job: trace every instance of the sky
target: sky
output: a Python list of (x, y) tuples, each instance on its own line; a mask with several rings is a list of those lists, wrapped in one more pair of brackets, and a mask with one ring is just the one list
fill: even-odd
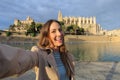
[(58, 15), (58, 12), (61, 11), (64, 18), (65, 16), (84, 17), (91, 17), (95, 16), (97, 24), (100, 24), (103, 29), (106, 30), (120, 29), (120, 0), (0, 0), (0, 29), (4, 30), (10, 28), (8, 27), (14, 23), (14, 19), (25, 20), (27, 16), (29, 16), (35, 20), (37, 22), (41, 22), (45, 23), (47, 20), (52, 19), (57, 19)]

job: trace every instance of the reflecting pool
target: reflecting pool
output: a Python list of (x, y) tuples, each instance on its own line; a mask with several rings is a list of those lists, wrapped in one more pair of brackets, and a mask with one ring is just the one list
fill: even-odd
[(116, 42), (67, 42), (66, 44), (69, 51), (71, 53), (74, 55), (76, 60), (83, 61), (120, 61), (120, 43)]

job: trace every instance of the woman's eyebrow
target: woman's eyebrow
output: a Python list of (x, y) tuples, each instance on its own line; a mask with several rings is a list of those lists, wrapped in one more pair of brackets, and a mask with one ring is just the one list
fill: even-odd
[(50, 29), (53, 30), (57, 30), (55, 29)]

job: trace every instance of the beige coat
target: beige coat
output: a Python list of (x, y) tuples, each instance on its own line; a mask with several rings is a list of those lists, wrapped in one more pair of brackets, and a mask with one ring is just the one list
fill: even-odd
[[(56, 63), (54, 58), (53, 53), (48, 54), (46, 51), (40, 49), (36, 46), (32, 47), (31, 51), (29, 51), (22, 49), (14, 47), (12, 47), (5, 45), (0, 44), (0, 78), (2, 78), (14, 75), (15, 74), (19, 75), (33, 68), (34, 67), (35, 67), (36, 79), (37, 80), (59, 80), (59, 74), (57, 70)], [(73, 76), (72, 75), (71, 80), (73, 80)], [(72, 59), (71, 55), (70, 58), (71, 59)]]

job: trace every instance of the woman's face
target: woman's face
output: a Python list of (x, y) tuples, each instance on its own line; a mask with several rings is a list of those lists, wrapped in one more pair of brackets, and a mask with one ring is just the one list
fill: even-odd
[(53, 22), (50, 27), (49, 33), (49, 37), (52, 42), (51, 46), (53, 46), (57, 48), (63, 44), (64, 37), (63, 32), (60, 25), (56, 22)]

